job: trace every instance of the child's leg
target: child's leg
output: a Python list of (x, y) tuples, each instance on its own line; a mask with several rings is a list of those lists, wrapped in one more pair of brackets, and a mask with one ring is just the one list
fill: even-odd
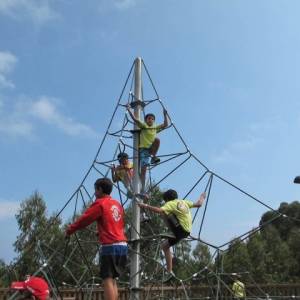
[(103, 284), (104, 292), (104, 296), (105, 300), (117, 300), (118, 298), (118, 291), (116, 283), (114, 279), (109, 277), (109, 278), (104, 279)]
[(160, 145), (160, 140), (159, 138), (155, 138), (155, 139), (150, 148), (150, 153), (152, 156), (156, 156), (157, 153), (159, 149)]
[(116, 280), (114, 280), (113, 284), (114, 284), (115, 298), (115, 300), (118, 300), (118, 288)]
[(127, 190), (127, 196), (130, 198), (132, 198), (133, 192), (132, 178), (126, 173), (126, 174), (123, 179), (123, 184)]
[(147, 166), (142, 166), (141, 169), (141, 193), (144, 193), (145, 191), (145, 184), (146, 176)]
[(172, 252), (171, 254), (170, 246), (168, 240), (165, 240), (162, 244), (162, 249), (165, 255), (167, 267), (168, 272), (171, 272), (172, 270)]
[(145, 188), (146, 176), (147, 166), (149, 165), (150, 155), (150, 149), (146, 148), (140, 148), (139, 153), (139, 161), (141, 168), (141, 172), (140, 176), (141, 182), (141, 193), (143, 193), (145, 192)]

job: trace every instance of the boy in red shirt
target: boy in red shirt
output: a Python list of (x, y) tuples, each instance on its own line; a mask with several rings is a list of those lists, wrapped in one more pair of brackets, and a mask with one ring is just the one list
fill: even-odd
[(126, 267), (128, 249), (127, 246), (127, 239), (124, 232), (124, 212), (123, 208), (119, 202), (110, 196), (113, 186), (111, 180), (107, 178), (100, 178), (94, 183), (96, 200), (91, 205), (73, 224), (69, 225), (66, 231), (66, 235), (69, 236), (78, 230), (86, 227), (92, 223), (97, 222), (99, 241), (102, 246), (100, 260), (100, 276), (103, 280), (105, 300), (118, 300), (118, 290), (115, 278), (120, 276)]
[(21, 282), (12, 282), (11, 287), (11, 289), (20, 291), (22, 294), (22, 299), (46, 300), (49, 299), (49, 287), (47, 283), (44, 279), (40, 277), (27, 275), (25, 281)]

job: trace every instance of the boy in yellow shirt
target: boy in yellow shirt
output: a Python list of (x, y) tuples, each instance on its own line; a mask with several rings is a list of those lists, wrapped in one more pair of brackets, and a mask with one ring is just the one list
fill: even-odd
[(118, 154), (117, 158), (119, 162), (119, 166), (112, 165), (111, 169), (112, 177), (112, 181), (115, 182), (121, 181), (131, 195), (132, 191), (132, 185), (133, 171), (133, 167), (132, 162), (130, 162), (128, 158), (128, 154), (124, 152)]
[(146, 114), (144, 121), (146, 122), (142, 122), (136, 118), (130, 109), (130, 105), (128, 103), (127, 108), (129, 114), (133, 120), (141, 130), (140, 132), (139, 147), (139, 158), (141, 169), (141, 176), (140, 174), (141, 179), (142, 187), (141, 191), (144, 192), (145, 186), (146, 172), (150, 157), (151, 157), (151, 164), (156, 164), (160, 162), (160, 159), (156, 156), (160, 145), (160, 140), (156, 137), (157, 133), (169, 126), (168, 125), (168, 121), (167, 112), (164, 108), (163, 112), (164, 116), (164, 121), (162, 124), (158, 125), (155, 124), (155, 115), (151, 113)]
[(245, 286), (243, 282), (241, 282), (241, 276), (239, 275), (235, 275), (235, 279), (232, 288), (232, 290), (234, 298), (239, 300), (241, 299), (245, 299), (246, 295)]
[(197, 201), (194, 203), (188, 200), (182, 200), (178, 199), (178, 195), (175, 190), (169, 189), (163, 194), (163, 198), (166, 203), (161, 207), (157, 207), (142, 203), (137, 203), (141, 207), (162, 215), (168, 226), (174, 235), (176, 237), (171, 237), (163, 241), (161, 246), (166, 258), (167, 270), (170, 274), (175, 275), (172, 271), (172, 254), (169, 248), (177, 244), (181, 240), (185, 238), (190, 234), (192, 227), (192, 217), (190, 208), (197, 207), (201, 207), (206, 197), (206, 193), (202, 193)]

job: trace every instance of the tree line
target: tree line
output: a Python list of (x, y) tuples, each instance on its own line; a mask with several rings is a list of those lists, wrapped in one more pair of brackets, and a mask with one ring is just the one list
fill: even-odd
[[(283, 283), (300, 281), (300, 203), (296, 201), (291, 203), (281, 203), (278, 211), (283, 215), (279, 218), (273, 218), (279, 213), (272, 211), (268, 211), (263, 214), (260, 220), (260, 224), (268, 224), (257, 231), (249, 234), (248, 239), (233, 239), (226, 250), (220, 252), (216, 258), (212, 260), (212, 253), (206, 244), (199, 242), (192, 244), (186, 240), (175, 246), (175, 274), (180, 278), (188, 278), (191, 284), (199, 284), (216, 280), (209, 278), (210, 271), (223, 274), (231, 273), (252, 274), (244, 277), (245, 284), (253, 277), (257, 283)], [(38, 270), (43, 270), (55, 279), (56, 283), (60, 285), (64, 282), (76, 285), (76, 278), (86, 279), (90, 278), (90, 273), (98, 274), (98, 247), (95, 223), (85, 230), (77, 232), (76, 237), (66, 242), (64, 233), (67, 225), (71, 220), (64, 223), (61, 218), (54, 213), (48, 216), (46, 204), (41, 194), (36, 192), (28, 198), (21, 202), (20, 208), (16, 215), (19, 233), (13, 245), (17, 257), (7, 264), (0, 258), (0, 287), (8, 287), (11, 281), (20, 280), (27, 274), (33, 274)], [(155, 281), (161, 279), (160, 265), (157, 261), (160, 257), (157, 237), (163, 232), (167, 231), (162, 219), (158, 215), (150, 214), (150, 222), (141, 226), (141, 236), (146, 237), (141, 240), (141, 259), (142, 272), (141, 276)], [(157, 188), (153, 191), (151, 203), (158, 206), (162, 205), (161, 191)], [(127, 207), (126, 212), (127, 235), (130, 241), (131, 219), (131, 208)], [(122, 280), (129, 281), (129, 269)]]

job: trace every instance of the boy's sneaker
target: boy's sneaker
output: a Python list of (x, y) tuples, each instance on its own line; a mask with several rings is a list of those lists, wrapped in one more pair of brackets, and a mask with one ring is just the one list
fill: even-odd
[(140, 221), (141, 223), (145, 223), (150, 221), (150, 218), (144, 213), (142, 213), (140, 217)]
[(176, 277), (173, 271), (169, 272), (167, 271), (165, 274), (164, 278), (163, 279), (163, 283), (167, 283), (172, 280), (172, 279)]
[(160, 158), (156, 156), (153, 156), (151, 159), (151, 164), (155, 164), (154, 165), (159, 163), (160, 162)]

